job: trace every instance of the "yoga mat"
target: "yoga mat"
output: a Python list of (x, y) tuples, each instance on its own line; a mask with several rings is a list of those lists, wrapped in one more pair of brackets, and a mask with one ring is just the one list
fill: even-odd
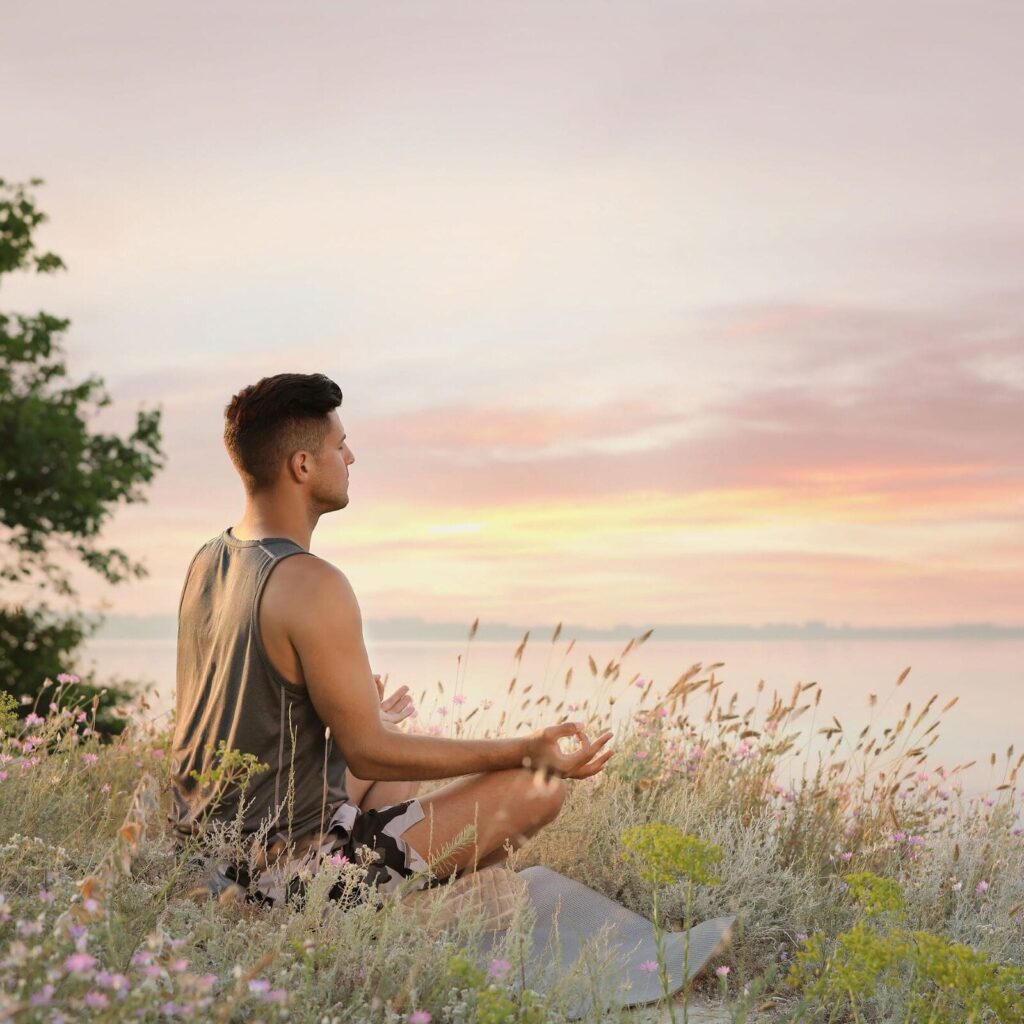
[[(572, 993), (571, 1019), (579, 1019), (594, 1011), (594, 981), (608, 1000), (622, 1007), (638, 1006), (656, 1001), (663, 996), (658, 972), (650, 973), (639, 970), (642, 963), (658, 960), (653, 922), (580, 883), (543, 866), (533, 866), (518, 872), (518, 877), (526, 882), (530, 901), (537, 913), (531, 943), (525, 951), (526, 987), (543, 993), (581, 961), (598, 950), (614, 951), (610, 967), (598, 978), (583, 976), (578, 990)], [(731, 940), (735, 915), (707, 920), (689, 930), (688, 965), (683, 966), (686, 932), (667, 932), (664, 937), (664, 952), (671, 995), (679, 991), (726, 949)], [(485, 933), (482, 947), (487, 956), (495, 952), (509, 929)], [(513, 950), (506, 956), (514, 965), (509, 977), (514, 992), (523, 990), (518, 954)]]

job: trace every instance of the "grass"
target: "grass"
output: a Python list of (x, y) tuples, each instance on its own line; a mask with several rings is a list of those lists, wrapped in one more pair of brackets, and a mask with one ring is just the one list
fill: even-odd
[[(613, 704), (637, 686), (639, 704), (616, 736), (614, 757), (596, 779), (573, 782), (559, 818), (507, 861), (514, 870), (540, 863), (575, 878), (670, 929), (730, 913), (739, 917), (733, 945), (685, 997), (699, 1003), (715, 1000), (721, 1019), (735, 1021), (1024, 1021), (1024, 843), (1020, 822), (1019, 758), (1007, 750), (1001, 783), (984, 796), (966, 798), (961, 769), (929, 765), (929, 752), (950, 706), (905, 707), (893, 723), (874, 723), (855, 736), (824, 714), (817, 684), (797, 685), (789, 696), (759, 694), (756, 706), (743, 709), (714, 674), (721, 666), (693, 666), (663, 692), (622, 671), (622, 661), (650, 635), (645, 633), (602, 669), (590, 658), (589, 698), (569, 705), (571, 672), (559, 703), (548, 680), (510, 686), (499, 723), (503, 735), (570, 717), (583, 718), (593, 734), (610, 722)], [(187, 899), (200, 877), (172, 848), (166, 830), (169, 732), (148, 719), (141, 697), (124, 734), (106, 744), (91, 730), (93, 709), (68, 706), (63, 686), (46, 685), (36, 715), (16, 720), (8, 706), (0, 762), (0, 1021), (127, 1020), (478, 1022), (563, 1020), (575, 977), (550, 992), (515, 995), (507, 985), (529, 914), (517, 916), (494, 966), (473, 959), (480, 922), (472, 913), (441, 929), (389, 902), (379, 912), (369, 903), (345, 909), (326, 898), (332, 884), (358, 885), (359, 865), (323, 866), (300, 909)], [(488, 735), (476, 710), (457, 698), (448, 705), (450, 735)], [(715, 857), (716, 884), (702, 884), (687, 865), (687, 835)], [(639, 1021), (676, 1008), (625, 1011), (594, 989), (600, 1020)]]

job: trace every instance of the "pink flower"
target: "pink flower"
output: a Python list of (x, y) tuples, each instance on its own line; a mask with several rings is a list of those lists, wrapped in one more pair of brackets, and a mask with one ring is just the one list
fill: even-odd
[(8, 772), (4, 770), (0, 772), (0, 782), (7, 781), (8, 777)]
[(52, 984), (46, 983), (38, 991), (32, 994), (29, 1001), (31, 1006), (43, 1006), (47, 1005), (51, 1002), (55, 989)]
[(255, 993), (265, 993), (269, 991), (270, 987), (270, 982), (265, 979), (251, 979), (248, 984), (249, 991)]
[(155, 761), (159, 761), (163, 759), (165, 755), (164, 749), (160, 748), (153, 748), (150, 754), (151, 760)]
[(980, 880), (976, 887), (976, 894), (982, 894), (987, 891), (989, 887), (989, 883), (984, 880)]
[(437, 713), (443, 717), (445, 717), (448, 713), (447, 707), (442, 706), (437, 708)]
[(109, 783), (104, 783), (100, 788), (100, 792), (105, 795), (108, 795), (111, 791), (111, 787)]
[(84, 1001), (87, 1006), (100, 1009), (105, 1008), (109, 1005), (109, 999), (105, 993), (97, 991), (89, 991), (84, 997)]
[(493, 959), (490, 963), (487, 973), (489, 977), (496, 979), (502, 979), (511, 969), (511, 965), (508, 961), (501, 959)]
[(639, 760), (644, 759), (648, 757), (648, 751), (642, 749), (635, 751), (635, 758)]
[(342, 854), (335, 854), (330, 857), (329, 862), (332, 866), (339, 867), (344, 865), (350, 863), (349, 858)]
[(284, 1002), (287, 996), (287, 991), (283, 988), (276, 988), (265, 993), (262, 997), (262, 1002), (270, 1004), (276, 1004)]
[(466, 699), (465, 695), (461, 694), (457, 694), (452, 697), (453, 703), (461, 705), (461, 704), (465, 703)]
[(82, 755), (82, 759), (84, 763), (90, 766), (94, 765), (99, 761), (98, 755), (91, 753), (86, 753)]
[(96, 959), (92, 956), (84, 952), (77, 952), (67, 957), (64, 962), (65, 969), (72, 973), (79, 974), (90, 972), (96, 963)]
[(50, 904), (54, 902), (55, 897), (49, 890), (43, 889), (38, 892), (38, 897), (42, 902)]
[(639, 970), (648, 974), (656, 972), (658, 968), (657, 962), (653, 960), (649, 960), (639, 964)]
[(408, 1024), (431, 1024), (432, 1020), (432, 1017), (430, 1013), (424, 1010), (414, 1010), (408, 1017)]
[(727, 965), (721, 965), (715, 969), (715, 974), (720, 977), (726, 977), (730, 972), (730, 967)]
[(851, 860), (853, 855), (851, 851), (845, 851), (839, 854), (841, 860), (847, 862)]
[(920, 782), (924, 782), (928, 780), (929, 776), (927, 772), (921, 771), (916, 774), (915, 779)]
[(79, 676), (75, 674), (61, 672), (57, 677), (57, 682), (64, 684), (73, 684), (81, 681)]
[(26, 725), (30, 727), (43, 723), (45, 719), (34, 712), (31, 712), (24, 720)]
[(187, 970), (190, 962), (186, 959), (182, 958), (175, 961), (170, 965), (170, 971), (177, 973), (182, 973)]

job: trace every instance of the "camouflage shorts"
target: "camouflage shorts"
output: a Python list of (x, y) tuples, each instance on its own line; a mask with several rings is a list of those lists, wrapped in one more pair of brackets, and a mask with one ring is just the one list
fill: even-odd
[(330, 892), (331, 899), (362, 902), (374, 891), (388, 894), (417, 872), (424, 872), (423, 878), (405, 889), (427, 889), (444, 881), (428, 874), (426, 860), (403, 838), (403, 832), (426, 817), (419, 799), (413, 798), (381, 809), (362, 809), (347, 801), (339, 806), (327, 825), (321, 843), (305, 850), (301, 856), (278, 862), (253, 877), (239, 865), (219, 865), (224, 878), (242, 885), (251, 899), (272, 905), (285, 899), (303, 901), (306, 883), (326, 857), (329, 863), (353, 863), (366, 868), (366, 876), (354, 895), (339, 882)]

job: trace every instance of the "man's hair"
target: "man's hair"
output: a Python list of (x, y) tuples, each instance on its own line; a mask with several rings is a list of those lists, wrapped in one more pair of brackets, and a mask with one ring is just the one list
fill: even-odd
[(238, 392), (225, 409), (224, 444), (231, 459), (242, 478), (246, 491), (251, 494), (274, 485), (284, 461), (297, 450), (319, 453), (329, 429), (328, 414), (342, 403), (342, 393), (338, 385), (323, 374), (284, 373), (262, 379)]

